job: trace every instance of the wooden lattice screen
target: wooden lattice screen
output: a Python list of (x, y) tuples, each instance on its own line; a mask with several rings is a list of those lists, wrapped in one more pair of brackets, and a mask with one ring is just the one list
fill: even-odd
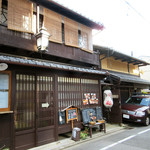
[(90, 104), (90, 101), (89, 103), (88, 107), (89, 105), (90, 107), (96, 105), (100, 105), (100, 100), (101, 102), (99, 92), (99, 85), (98, 80), (86, 79), (81, 79), (81, 84), (82, 90), (81, 88), (82, 92), (82, 100), (85, 99), (85, 94), (87, 94), (87, 92), (90, 96), (91, 99), (92, 97), (92, 96), (94, 93), (96, 97), (94, 98), (98, 99), (98, 104)]
[(32, 2), (31, 2), (27, 0), (9, 0), (8, 3), (8, 29), (24, 32), (32, 33), (32, 26), (33, 10), (33, 6)]
[(81, 33), (82, 45), (82, 49), (93, 51), (92, 42), (92, 29), (83, 25), (80, 25), (81, 29)]
[(79, 47), (79, 44), (78, 31), (79, 26), (78, 23), (72, 20), (65, 17), (64, 18), (64, 22), (65, 36), (65, 44), (70, 46)]
[[(71, 105), (75, 106), (79, 108), (84, 107), (83, 104), (84, 94), (87, 93), (91, 93), (89, 94), (95, 93), (97, 98), (99, 99), (98, 104), (96, 104), (96, 105), (100, 105), (99, 92), (99, 85), (98, 80), (85, 79), (64, 77), (59, 77), (58, 80), (58, 103), (59, 111), (60, 111), (67, 107)], [(95, 105), (93, 105), (89, 105), (88, 103), (88, 107), (91, 107)]]
[(15, 126), (16, 130), (22, 130), (34, 128), (35, 114), (35, 77), (33, 75), (29, 75), (17, 74), (16, 77), (16, 98), (15, 113)]
[(58, 103), (59, 111), (60, 111), (65, 108), (71, 105), (72, 105), (76, 106), (80, 108), (82, 104), (81, 98), (81, 94), (80, 79), (78, 78), (73, 78), (63, 77), (59, 77), (58, 80)]
[(62, 16), (57, 13), (56, 13), (53, 11), (49, 10), (45, 8), (44, 11), (44, 25), (47, 30), (51, 36), (50, 39), (50, 41), (61, 43), (62, 43), (62, 33), (61, 29), (62, 21)]
[(53, 98), (54, 92), (53, 77), (49, 76), (37, 76), (37, 94), (38, 110), (38, 127), (42, 127), (54, 125), (54, 96)]
[[(38, 123), (37, 126), (38, 128), (42, 127), (54, 125), (54, 104), (53, 91), (54, 93), (53, 87), (54, 89), (53, 81), (53, 77), (49, 76), (37, 76), (37, 81), (36, 78), (34, 75), (17, 74), (16, 77), (16, 96), (15, 115), (15, 127), (17, 131), (20, 130), (24, 130), (28, 129), (35, 128), (35, 113), (37, 117), (37, 119), (36, 117)], [(36, 108), (34, 107), (37, 106)]]

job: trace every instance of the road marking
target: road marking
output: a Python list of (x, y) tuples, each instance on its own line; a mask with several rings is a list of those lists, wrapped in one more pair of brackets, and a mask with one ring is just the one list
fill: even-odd
[(116, 142), (101, 149), (98, 150), (106, 150), (114, 146), (124, 142), (137, 136), (146, 132), (150, 131), (150, 129), (146, 129), (146, 130), (140, 132), (136, 134), (135, 134), (123, 139)]
[(142, 134), (148, 131), (150, 131), (150, 129), (149, 129), (142, 131), (138, 133), (138, 135)]

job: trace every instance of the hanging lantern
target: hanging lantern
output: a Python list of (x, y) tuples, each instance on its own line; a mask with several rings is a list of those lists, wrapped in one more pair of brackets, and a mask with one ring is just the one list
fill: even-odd
[(105, 90), (104, 93), (104, 106), (107, 108), (111, 108), (113, 106), (113, 102), (112, 93), (110, 90)]
[(39, 33), (36, 34), (37, 43), (37, 47), (38, 51), (42, 51), (43, 52), (48, 51), (49, 41), (50, 34), (46, 31), (46, 28), (42, 27), (39, 32)]

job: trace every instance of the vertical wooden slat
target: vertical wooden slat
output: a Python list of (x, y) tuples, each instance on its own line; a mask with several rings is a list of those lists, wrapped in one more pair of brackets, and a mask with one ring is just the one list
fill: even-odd
[(54, 93), (54, 102), (55, 114), (54, 112), (55, 116), (54, 118), (56, 119), (54, 119), (55, 129), (55, 140), (58, 140), (58, 110), (59, 112), (58, 105), (58, 77), (56, 74), (54, 77), (54, 85), (53, 89)]
[[(11, 102), (11, 111), (12, 109), (15, 113), (14, 109), (15, 110), (16, 103), (15, 98), (16, 100), (16, 87), (15, 89), (16, 85), (16, 76), (14, 71), (12, 71), (12, 79), (11, 83), (12, 87), (11, 90), (12, 88), (11, 92), (12, 92), (11, 96), (12, 97), (10, 98), (15, 100)], [(12, 121), (11, 128), (11, 145), (10, 149), (15, 149), (15, 121), (14, 123), (15, 119), (15, 114), (14, 112), (11, 116), (11, 123)]]
[(1, 22), (1, 15), (2, 7), (1, 9), (2, 5), (2, 0), (0, 0), (0, 24)]
[[(38, 118), (38, 100), (37, 93), (38, 95), (37, 84), (39, 86), (38, 80), (39, 82), (38, 78), (39, 80), (39, 76), (35, 76), (35, 88), (34, 86), (35, 90), (35, 102), (34, 100), (35, 108), (35, 119), (34, 123), (35, 129), (35, 146), (38, 146), (38, 123), (39, 125)], [(39, 87), (38, 88), (39, 90)]]

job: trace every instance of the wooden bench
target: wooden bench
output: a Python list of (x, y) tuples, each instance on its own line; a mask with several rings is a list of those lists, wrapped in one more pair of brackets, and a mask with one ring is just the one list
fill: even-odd
[[(101, 107), (96, 107), (98, 108), (90, 108), (82, 109), (82, 114), (83, 124), (82, 122), (83, 126), (84, 126), (89, 128), (89, 132), (91, 139), (92, 137), (92, 129), (95, 128), (99, 127), (100, 132), (101, 131), (105, 131), (103, 132), (106, 133), (106, 124), (105, 120), (103, 120), (102, 114)], [(95, 118), (96, 116), (95, 122), (97, 122), (93, 125), (89, 123), (92, 121), (91, 118), (91, 111), (94, 115)]]
[(99, 129), (100, 133), (101, 131), (105, 131), (103, 132), (106, 133), (106, 126), (105, 122), (103, 123), (97, 123), (94, 125), (88, 124), (84, 124), (82, 125), (89, 128), (89, 133), (91, 139), (92, 137), (92, 128), (97, 128), (99, 125)]

